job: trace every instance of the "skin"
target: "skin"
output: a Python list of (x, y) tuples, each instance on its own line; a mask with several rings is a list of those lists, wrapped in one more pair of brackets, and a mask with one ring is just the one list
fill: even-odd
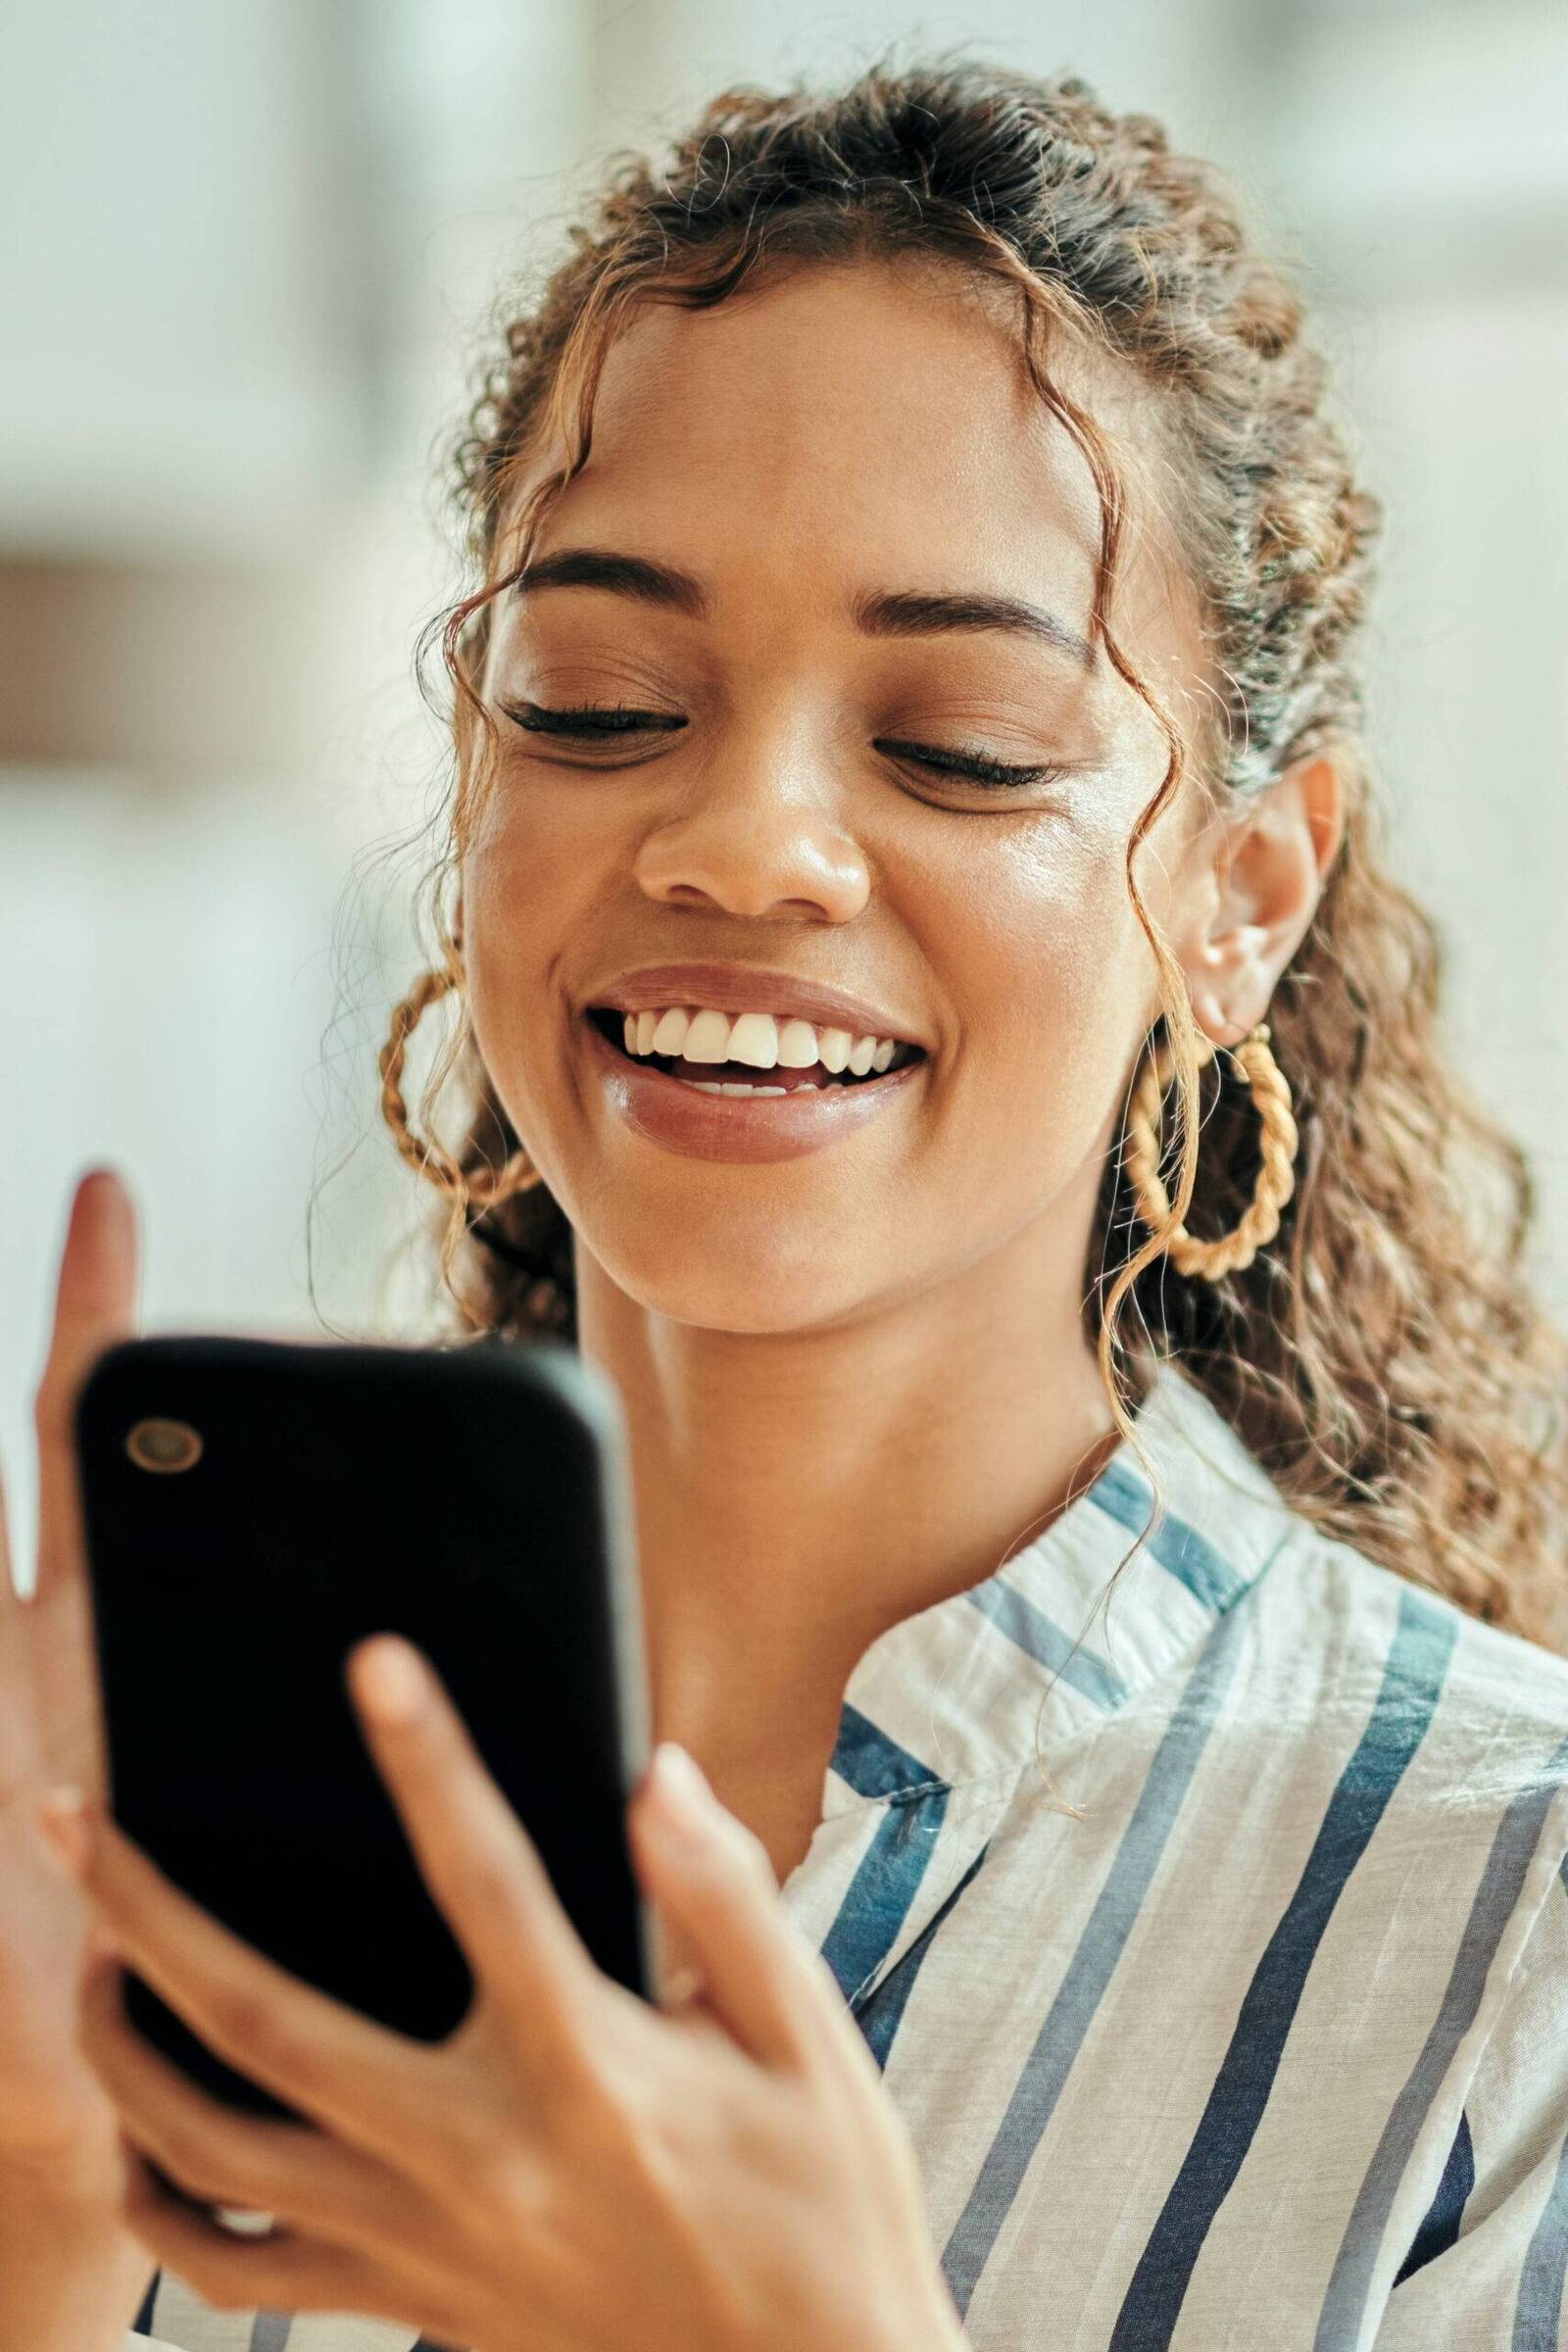
[[(620, 2000), (580, 1956), (530, 1849), (435, 1692), (420, 1716), (372, 1724), (363, 1656), (354, 1696), (421, 1862), (485, 1988), (469, 2022), (438, 2048), (403, 2044), (293, 1981), (196, 1912), (107, 1821), (68, 1421), (81, 1379), (103, 1346), (135, 1330), (137, 1221), (112, 1172), (74, 1196), (38, 1411), (41, 1549), (34, 1605), (0, 1584), (0, 2334), (39, 2352), (114, 2352), (157, 2255), (221, 2304), (395, 2313), (489, 2352), (632, 2340), (762, 2352), (776, 2341), (958, 2343), (927, 2240), (912, 2151), (857, 2033), (776, 1896), (810, 1840), (846, 1680), (879, 1632), (984, 1576), (1050, 1520), (1116, 1442), (1080, 1311), (1093, 1202), (1158, 991), (1124, 880), (1124, 844), (1164, 770), (1164, 744), (1144, 706), (1112, 673), (1003, 636), (866, 639), (840, 609), (862, 587), (989, 589), (1030, 597), (1086, 633), (1098, 523), (1084, 465), (1021, 384), (1008, 328), (950, 276), (862, 266), (796, 274), (709, 314), (652, 313), (610, 355), (589, 466), (552, 512), (537, 552), (585, 543), (660, 557), (705, 579), (715, 605), (707, 626), (585, 588), (511, 603), (500, 612), (483, 691), (501, 701), (632, 703), (684, 715), (684, 731), (604, 757), (515, 734), (463, 858), (465, 943), (477, 1036), (504, 1101), (575, 1230), (582, 1348), (618, 1385), (630, 1433), (656, 1732), (696, 1754), (720, 1801), (671, 1845), (655, 1783), (638, 1786), (629, 1826), (643, 1886), (702, 1982), (653, 2010)], [(930, 1063), (890, 1113), (816, 1154), (752, 1167), (667, 1154), (612, 1120), (589, 1078), (575, 1013), (592, 987), (642, 961), (713, 954), (847, 984), (931, 1047)], [(1221, 1045), (1247, 1034), (1310, 922), (1343, 823), (1336, 766), (1314, 758), (1223, 824), (1192, 789), (1144, 847), (1139, 883), (1181, 966), (1199, 1025)], [(321, 2123), (319, 2135), (247, 2127), (150, 2063), (119, 2013), (115, 1952), (128, 1953), (215, 2046), (239, 2052)], [(1112, 617), (1127, 656), (1171, 700), (1194, 744), (1210, 683), (1196, 604), (1156, 514), (1134, 505), (1133, 554)], [(875, 749), (892, 735), (1011, 762), (1059, 760), (1060, 780), (1007, 800)], [(197, 2196), (299, 2219), (291, 2242), (240, 2241), (158, 2194), (143, 2150)], [(546, 1996), (556, 2007), (555, 2075), (583, 2096), (554, 2103), (505, 2059)], [(1127, 389), (1064, 356), (1057, 370), (1099, 417), (1154, 445)], [(42, 1790), (64, 1781), (88, 1799), (66, 1813), (59, 1874), (35, 1827)], [(587, 2269), (571, 2255), (608, 2165), (619, 2186)]]
[[(482, 690), (500, 730), (502, 760), (463, 860), (464, 938), (476, 1038), (502, 1100), (574, 1229), (581, 1348), (615, 1380), (629, 1422), (657, 1735), (684, 1742), (786, 1876), (808, 1846), (848, 1675), (880, 1631), (986, 1576), (1047, 1524), (1118, 1438), (1080, 1314), (1093, 1207), (1142, 1044), (1158, 1009), (1155, 967), (1124, 883), (1125, 843), (1166, 765), (1159, 728), (1102, 654), (1088, 673), (1056, 649), (996, 633), (876, 639), (858, 632), (843, 608), (863, 587), (982, 589), (1031, 598), (1087, 636), (1099, 521), (1089, 469), (1023, 379), (1010, 328), (954, 273), (883, 264), (806, 269), (705, 314), (653, 308), (616, 338), (601, 384), (589, 463), (548, 513), (533, 554), (588, 545), (653, 557), (700, 576), (714, 602), (709, 623), (588, 586), (498, 603)], [(585, 1063), (576, 1009), (594, 986), (644, 962), (709, 956), (766, 963), (852, 987), (931, 1051), (901, 1106), (822, 1152), (763, 1166), (699, 1160), (661, 1150), (610, 1113)], [(1340, 777), (1322, 758), (1293, 768), (1241, 822), (1220, 826), (1192, 785), (1143, 847), (1139, 886), (1183, 966), (1199, 1026), (1223, 1045), (1248, 1033), (1309, 922), (1341, 833)], [(1195, 600), (1157, 514), (1144, 502), (1112, 621), (1126, 653), (1196, 740), (1209, 675)], [(503, 707), (527, 702), (652, 709), (688, 724), (607, 749), (519, 731)], [(890, 736), (1014, 764), (1061, 763), (1062, 780), (1004, 795), (876, 750)], [(1056, 370), (1112, 429), (1139, 428), (1136, 399), (1083, 362)]]

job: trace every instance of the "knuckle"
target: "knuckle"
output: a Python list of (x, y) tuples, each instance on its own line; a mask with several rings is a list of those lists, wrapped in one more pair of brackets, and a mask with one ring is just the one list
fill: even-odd
[(221, 2161), (187, 2116), (170, 2115), (157, 2126), (155, 2155), (160, 2165), (179, 2185), (212, 2201), (235, 2202), (234, 2184)]
[(223, 1992), (215, 2003), (215, 2028), (229, 2056), (243, 2065), (247, 2058), (258, 2060), (295, 2079), (310, 2073), (312, 2057), (310, 2046), (297, 2028), (283, 2021), (269, 1995), (235, 1989)]
[(579, 2159), (591, 2167), (597, 2177), (653, 2189), (667, 2180), (671, 2153), (669, 2118), (661, 2101), (638, 2087), (636, 2081), (605, 2062), (593, 2067), (561, 2122)]
[(514, 2135), (493, 2132), (468, 2145), (463, 2162), (466, 2201), (477, 2210), (505, 2220), (523, 2220), (534, 2214), (541, 2200), (542, 2175), (536, 2155)]
[(488, 1856), (470, 1863), (462, 1891), (467, 1910), (491, 1926), (502, 1926), (516, 1919), (519, 1908), (519, 1893), (515, 1871), (500, 1858)]
[(527, 2220), (537, 2212), (541, 2202), (543, 2182), (537, 2160), (523, 2147), (514, 2144), (491, 2150), (485, 2162), (482, 2183), (484, 2198), (491, 2211), (514, 2222)]

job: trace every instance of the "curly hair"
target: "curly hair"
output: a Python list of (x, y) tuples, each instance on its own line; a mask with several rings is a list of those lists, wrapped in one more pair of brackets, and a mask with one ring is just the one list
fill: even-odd
[[(1536, 1206), (1530, 1165), (1446, 1067), (1438, 1032), (1442, 948), (1432, 919), (1382, 866), (1354, 652), (1382, 510), (1355, 481), (1344, 434), (1326, 411), (1327, 367), (1286, 272), (1252, 248), (1215, 169), (1174, 150), (1157, 120), (1108, 111), (1085, 82), (946, 56), (903, 71), (875, 64), (835, 93), (737, 87), (714, 97), (662, 163), (620, 149), (570, 247), (506, 327), (456, 448), (453, 472), (475, 585), (425, 631), (420, 662), (439, 643), (448, 675), (455, 767), (447, 851), (426, 884), (437, 964), (455, 974), (459, 950), (444, 906), (495, 738), (476, 688), (492, 600), (522, 570), (541, 514), (586, 461), (595, 391), (615, 328), (644, 303), (710, 307), (786, 257), (818, 265), (924, 254), (1004, 291), (1032, 386), (1084, 457), (1099, 492), (1101, 531), (1092, 634), (1163, 730), (1169, 765), (1127, 845), (1127, 883), (1159, 970), (1162, 1011), (1149, 1043), (1174, 1054), (1169, 1221), (1144, 1233), (1120, 1151), (1106, 1163), (1086, 1265), (1084, 1312), (1118, 1427), (1137, 1445), (1118, 1376), (1124, 1315), (1197, 1383), (1297, 1508), (1326, 1534), (1484, 1621), (1564, 1649), (1564, 1337), (1539, 1311), (1523, 1253)], [(1257, 1123), (1217, 1054), (1205, 1069), (1179, 967), (1140, 900), (1132, 860), (1190, 766), (1182, 732), (1120, 652), (1108, 621), (1128, 505), (1107, 436), (1053, 380), (1045, 357), (1054, 335), (1101, 353), (1150, 387), (1182, 554), (1202, 606), (1216, 673), (1191, 766), (1217, 809), (1237, 812), (1305, 754), (1331, 752), (1346, 783), (1346, 831), (1308, 931), (1279, 982), (1267, 1017), (1300, 1128), (1298, 1178), (1274, 1246), (1217, 1282), (1169, 1280), (1162, 1251), (1184, 1221), (1198, 1237), (1230, 1229), (1252, 1196)], [(520, 1144), (477, 1053), (465, 1005), (423, 1091), (422, 1125), (450, 1080), (471, 1109), (442, 1225), (441, 1273), (466, 1329), (575, 1340), (572, 1232), (544, 1186), (486, 1206), (474, 1197)], [(517, 504), (523, 463), (558, 440), (569, 457)], [(387, 1114), (411, 1157), (400, 1096)]]

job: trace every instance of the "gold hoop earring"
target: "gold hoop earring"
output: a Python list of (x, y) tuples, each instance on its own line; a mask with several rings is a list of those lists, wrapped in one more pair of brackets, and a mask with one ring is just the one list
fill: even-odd
[[(1281, 1211), (1295, 1191), (1294, 1161), (1298, 1143), (1290, 1089), (1271, 1052), (1268, 1025), (1259, 1023), (1238, 1047), (1226, 1050), (1247, 1078), (1261, 1123), (1261, 1163), (1252, 1200), (1232, 1231), (1206, 1242), (1194, 1238), (1183, 1223), (1167, 1241), (1165, 1249), (1179, 1272), (1214, 1281), (1250, 1266), (1255, 1255), (1278, 1233)], [(1171, 1201), (1160, 1172), (1159, 1125), (1164, 1094), (1174, 1063), (1174, 1048), (1168, 1036), (1146, 1063), (1135, 1087), (1127, 1117), (1128, 1141), (1125, 1162), (1143, 1221), (1157, 1230), (1171, 1215)], [(1213, 1042), (1203, 1038), (1197, 1066), (1202, 1070), (1215, 1056)]]
[(409, 1036), (430, 1004), (462, 984), (461, 966), (455, 963), (444, 970), (427, 969), (394, 1009), (390, 1035), (377, 1059), (382, 1082), (381, 1108), (403, 1157), (418, 1173), (444, 1192), (479, 1208), (490, 1208), (542, 1181), (542, 1174), (520, 1147), (499, 1171), (482, 1171), (467, 1177), (441, 1146), (420, 1139), (412, 1130), (400, 1082)]

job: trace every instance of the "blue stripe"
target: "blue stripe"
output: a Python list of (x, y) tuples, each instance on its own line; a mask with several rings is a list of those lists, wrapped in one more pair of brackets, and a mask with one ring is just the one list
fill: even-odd
[[(1457, 1610), (1433, 1607), (1408, 1586), (1401, 1591), (1397, 1625), (1369, 1723), (1331, 1798), (1299, 1883), (1255, 1969), (1203, 2115), (1131, 2279), (1106, 2352), (1161, 2352), (1169, 2344), (1196, 2263), (1213, 2219), (1242, 2168), (1267, 2101), (1306, 1978), (1338, 1899), (1431, 1723), (1461, 1619)], [(1337, 2330), (1329, 2340), (1338, 2348), (1352, 2338)]]
[(1458, 2126), (1438, 2188), (1394, 2282), (1396, 2287), (1405, 2278), (1449, 2249), (1457, 2238), (1465, 2205), (1473, 2189), (1475, 2177), (1474, 2152), (1467, 2113), (1462, 2109)]
[(154, 2271), (141, 2305), (132, 2324), (133, 2331), (152, 2335), (157, 2294), (163, 2271), (159, 2268)]
[(879, 2067), (884, 2069), (914, 1983), (937, 1934), (976, 1876), (989, 1851), (989, 1838), (925, 1927), (862, 2007), (857, 2022)]
[[(1232, 1608), (1251, 1580), (1238, 1571), (1191, 1523), (1169, 1513), (1148, 1545), (1155, 1560), (1182, 1583), (1202, 1605), (1218, 1615)], [(1117, 1523), (1140, 1532), (1151, 1517), (1154, 1498), (1152, 1487), (1121, 1460), (1113, 1458), (1087, 1492), (1089, 1498)]]
[(847, 1699), (842, 1705), (837, 1739), (830, 1768), (858, 1793), (867, 1798), (886, 1798), (946, 1786), (937, 1775), (895, 1742)]
[(1533, 2233), (1525, 2258), (1511, 2338), (1511, 2352), (1555, 2352), (1559, 2342), (1565, 2273), (1568, 2263), (1568, 2144), (1566, 2140), (1559, 2154), (1552, 2186)]
[(1123, 1704), (1130, 1693), (1120, 1676), (1096, 1654), (1075, 1648), (1055, 1622), (1015, 1588), (995, 1577), (968, 1592), (967, 1598), (1027, 1655), (1050, 1667), (1098, 1705), (1110, 1710)]
[(852, 2009), (857, 2007), (901, 1931), (938, 1842), (951, 1789), (941, 1784), (912, 1799), (889, 1804), (820, 1949)]
[(1356, 2338), (1390, 2213), (1419, 2134), (1462, 2040), (1476, 2017), (1501, 1936), (1516, 1910), (1528, 1867), (1538, 1847), (1542, 1825), (1568, 1764), (1568, 1742), (1564, 1740), (1542, 1775), (1515, 1793), (1496, 1829), (1440, 2007), (1421, 2052), (1390, 2115), (1351, 2212), (1328, 2286), (1316, 2337), (1318, 2352)]
[(961, 2319), (966, 2317), (974, 2290), (1122, 1953), (1169, 1839), (1233, 1676), (1247, 1618), (1239, 1610), (1223, 1616), (1206, 1642), (1152, 1763), (1102, 1889), (1009, 2100), (1007, 2109), (942, 2256), (944, 2273)]
[(251, 2329), (248, 2352), (286, 2352), (292, 2330), (293, 2315), (264, 2310), (256, 2313)]

